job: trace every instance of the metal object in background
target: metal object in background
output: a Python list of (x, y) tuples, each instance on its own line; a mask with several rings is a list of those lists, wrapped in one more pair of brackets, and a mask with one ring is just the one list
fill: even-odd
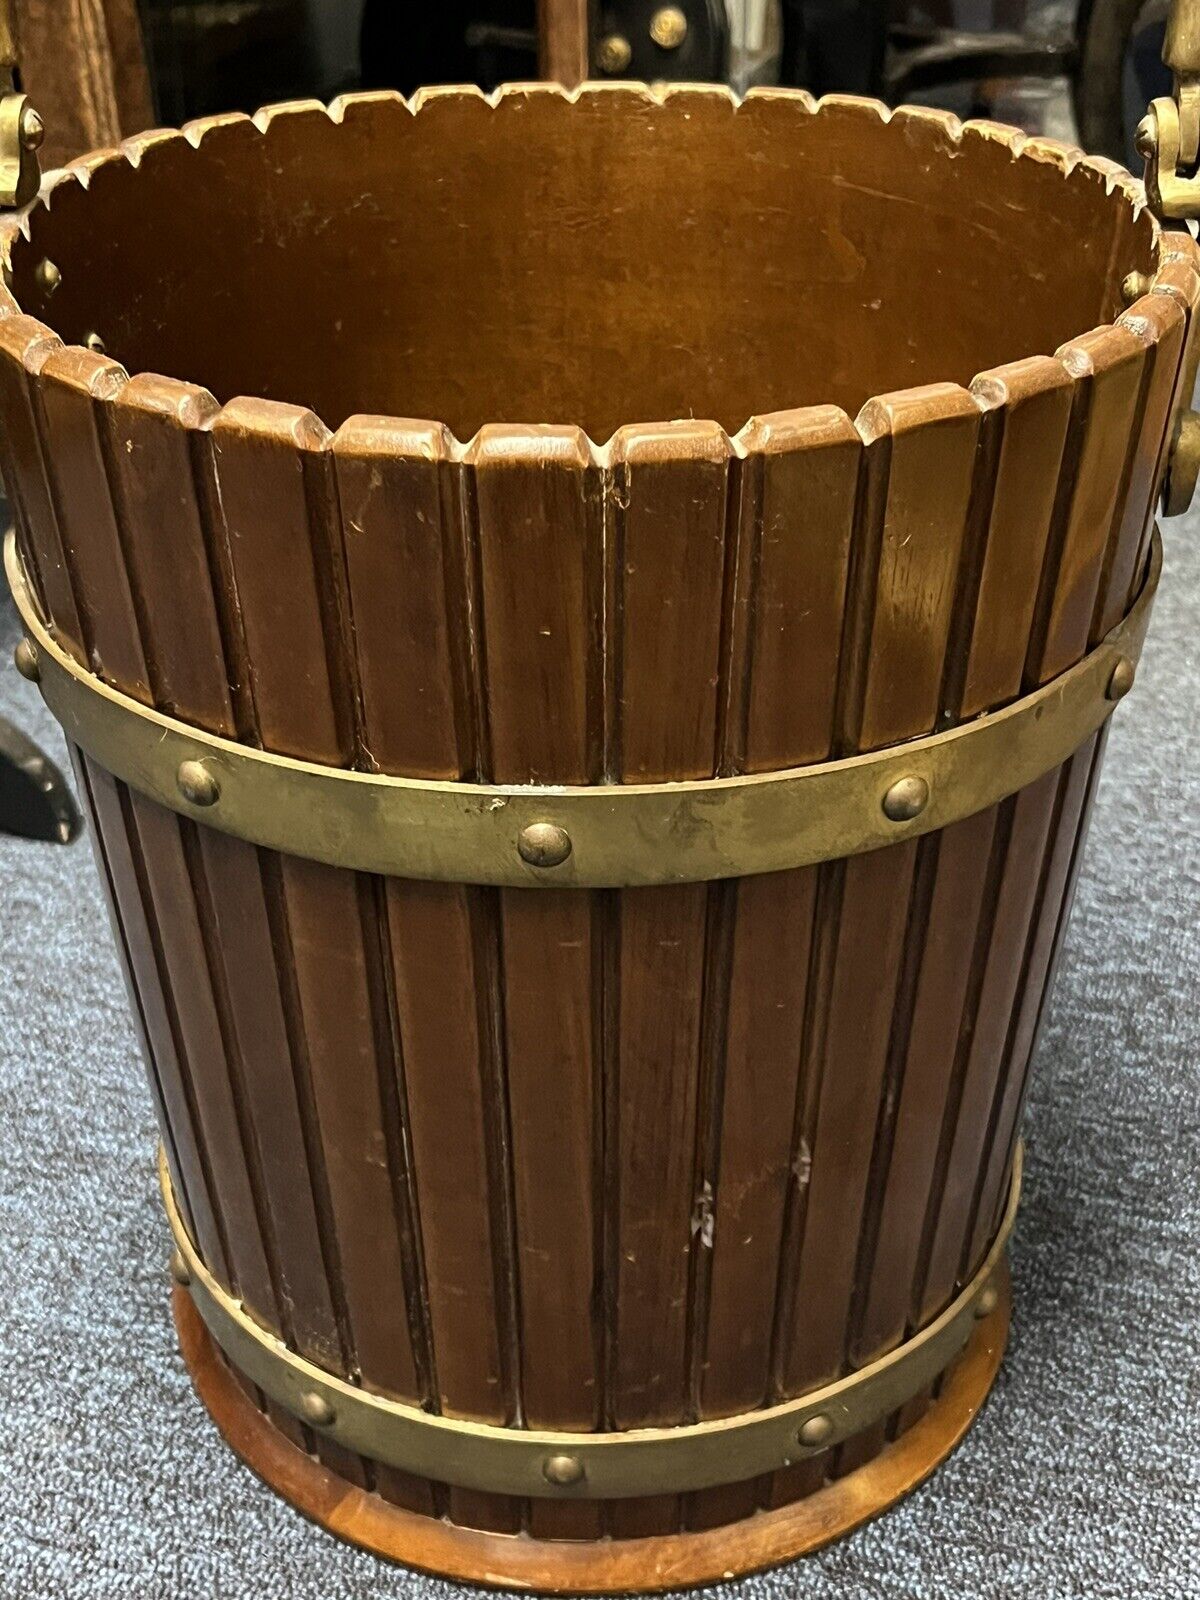
[(1080, 0), (1075, 24), (1080, 53), (1071, 73), (1074, 109), (1080, 142), (1087, 149), (1131, 165), (1137, 163), (1133, 132), (1149, 101), (1170, 91), (1170, 78), (1161, 61), (1169, 0)]
[(0, 717), (0, 832), (37, 841), (61, 844), (71, 843), (80, 833), (81, 819), (70, 790), (59, 768), (26, 736), (5, 718)]
[(596, 7), (597, 76), (616, 76), (648, 81), (667, 79), (674, 81), (722, 82), (727, 79), (729, 66), (730, 19), (725, 0), (682, 0), (677, 4), (664, 5), (658, 0), (611, 0)]
[(1063, 32), (1040, 38), (1019, 32), (921, 28), (903, 24), (892, 28), (883, 81), (883, 93), (890, 103), (900, 103), (926, 91), (954, 83), (1005, 78), (1051, 78), (1070, 74), (1079, 55), (1073, 35)]

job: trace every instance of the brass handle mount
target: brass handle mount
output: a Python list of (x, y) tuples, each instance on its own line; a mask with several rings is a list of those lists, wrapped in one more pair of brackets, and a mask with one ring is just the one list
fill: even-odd
[(26, 95), (18, 87), (19, 54), (14, 0), (0, 0), (0, 209), (20, 208), (30, 203), (39, 190), (41, 178), (38, 151), (44, 139), (44, 124)]

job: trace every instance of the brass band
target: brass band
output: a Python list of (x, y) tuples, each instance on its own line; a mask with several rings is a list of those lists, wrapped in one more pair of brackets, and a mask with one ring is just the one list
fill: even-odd
[(911, 1339), (868, 1367), (793, 1401), (743, 1414), (684, 1426), (605, 1433), (562, 1433), (498, 1426), (442, 1416), (368, 1392), (304, 1360), (258, 1324), (216, 1282), (201, 1261), (178, 1212), (164, 1158), (160, 1152), (160, 1181), (178, 1256), (173, 1267), (216, 1343), (237, 1369), (272, 1400), (324, 1436), (369, 1459), (438, 1482), (518, 1497), (615, 1498), (689, 1491), (746, 1480), (789, 1465), (846, 1440), (895, 1411), (933, 1382), (963, 1349), (977, 1320), (995, 1311), (1004, 1252), (1019, 1203), (1023, 1154), (1017, 1149), (1005, 1217), (981, 1269), (942, 1315)]
[(522, 887), (624, 887), (720, 879), (790, 869), (861, 853), (947, 826), (994, 804), (1059, 766), (1102, 724), (1133, 681), (1159, 576), (1162, 549), (1155, 533), (1149, 576), (1130, 614), (1081, 663), (1008, 706), (948, 731), (856, 757), (749, 776), (678, 783), (541, 787), (422, 781), (322, 766), (254, 749), (183, 724), (120, 693), (80, 666), (54, 642), (37, 613), (12, 533), (5, 546), (6, 569), (27, 633), (21, 661), (71, 740), (114, 776), (171, 809), (258, 845), (348, 869), (399, 877)]

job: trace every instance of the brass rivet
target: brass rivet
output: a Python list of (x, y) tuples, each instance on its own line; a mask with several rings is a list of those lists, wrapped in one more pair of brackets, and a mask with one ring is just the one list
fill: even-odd
[(25, 149), (31, 151), (38, 149), (45, 140), (45, 125), (39, 113), (28, 104), (21, 113), (19, 132), (20, 142)]
[(559, 865), (568, 858), (572, 850), (572, 843), (567, 832), (556, 824), (543, 822), (532, 824), (523, 829), (518, 840), (518, 850), (522, 859), (530, 865), (541, 868), (551, 868)]
[(828, 1442), (834, 1431), (833, 1420), (826, 1413), (819, 1413), (807, 1419), (798, 1431), (798, 1441), (803, 1447), (814, 1448), (822, 1446)]
[(186, 1288), (191, 1282), (190, 1275), (185, 1261), (180, 1251), (176, 1248), (171, 1255), (169, 1265), (170, 1275), (175, 1282)]
[(19, 674), (29, 682), (36, 683), (40, 680), (40, 666), (36, 649), (29, 639), (23, 637), (14, 649), (14, 664)]
[(882, 807), (887, 818), (894, 822), (904, 822), (912, 820), (921, 814), (926, 807), (930, 794), (928, 783), (922, 777), (910, 776), (899, 780), (889, 788), (883, 798)]
[(561, 1487), (567, 1487), (581, 1482), (586, 1474), (583, 1464), (578, 1457), (566, 1454), (557, 1454), (546, 1458), (543, 1467), (543, 1475), (548, 1483)]
[(684, 12), (678, 6), (664, 6), (654, 13), (650, 23), (650, 35), (654, 43), (664, 50), (673, 50), (679, 48), (685, 40), (688, 30), (688, 21)]
[(1122, 656), (1114, 667), (1107, 688), (1107, 696), (1110, 701), (1118, 701), (1126, 695), (1133, 686), (1135, 675), (1134, 664), (1126, 657)]
[(609, 74), (617, 74), (628, 68), (632, 59), (632, 48), (628, 39), (621, 34), (609, 34), (600, 40), (597, 49), (597, 64), (602, 71)]
[(86, 334), (82, 342), (85, 348), (97, 354), (105, 354), (107, 348), (103, 339), (97, 332), (93, 331)]
[(1153, 156), (1157, 148), (1157, 125), (1156, 118), (1151, 114), (1147, 114), (1139, 123), (1135, 133), (1134, 145), (1136, 149), (1143, 159), (1149, 161)]
[(55, 263), (48, 258), (44, 258), (37, 266), (35, 275), (38, 286), (46, 295), (53, 294), (61, 282), (61, 271)]
[(999, 1304), (999, 1293), (994, 1284), (989, 1284), (981, 1292), (975, 1306), (975, 1315), (977, 1319), (981, 1320), (993, 1314)]
[(1136, 271), (1131, 271), (1122, 281), (1122, 294), (1127, 305), (1131, 304), (1150, 292), (1153, 280), (1149, 274)]
[(210, 807), (216, 803), (220, 794), (219, 784), (201, 761), (187, 760), (180, 765), (177, 775), (177, 783), (180, 793), (190, 804), (200, 807)]
[(335, 1413), (333, 1407), (325, 1397), (315, 1392), (309, 1391), (302, 1396), (301, 1407), (305, 1420), (316, 1427), (328, 1427), (335, 1421)]

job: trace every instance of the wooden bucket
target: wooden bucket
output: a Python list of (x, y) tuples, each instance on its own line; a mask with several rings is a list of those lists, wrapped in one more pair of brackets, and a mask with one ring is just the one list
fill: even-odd
[(1109, 711), (1131, 683), (1157, 572), (1151, 524), (1199, 282), (1191, 239), (1160, 231), (1124, 172), (1045, 139), (857, 99), (621, 87), (351, 96), (149, 134), (69, 166), (10, 239), (0, 332), (0, 419), (17, 531), (7, 559), (30, 636), (19, 652), (71, 740), (161, 1124), (179, 1334), (197, 1389), (233, 1447), (288, 1500), (347, 1539), (448, 1576), (573, 1592), (679, 1586), (750, 1570), (830, 1541), (911, 1490), (961, 1438), (993, 1382), (1008, 1326), (1004, 1244), (1015, 1207), (1025, 1078), (1064, 926)]

